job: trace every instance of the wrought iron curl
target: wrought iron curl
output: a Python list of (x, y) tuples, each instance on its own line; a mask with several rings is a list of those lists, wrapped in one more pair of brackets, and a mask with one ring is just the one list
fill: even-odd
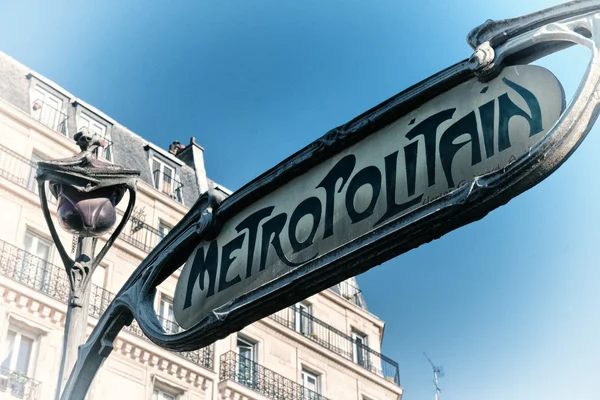
[[(320, 160), (335, 151), (353, 135), (367, 134), (391, 118), (390, 114), (404, 113), (416, 104), (426, 101), (432, 94), (457, 85), (475, 77), (485, 80), (506, 66), (529, 62), (573, 44), (585, 45), (593, 54), (581, 85), (559, 119), (542, 140), (527, 153), (502, 170), (475, 177), (471, 182), (379, 229), (382, 235), (389, 235), (366, 250), (357, 250), (335, 258), (324, 257), (318, 261), (323, 288), (333, 281), (335, 266), (345, 264), (344, 275), (352, 276), (365, 271), (377, 262), (385, 251), (401, 253), (417, 246), (409, 237), (419, 234), (424, 238), (419, 244), (436, 238), (447, 231), (446, 226), (456, 227), (481, 218), (493, 209), (540, 182), (562, 164), (583, 141), (596, 119), (600, 96), (600, 3), (593, 1), (578, 1), (512, 20), (488, 22), (470, 33), (468, 39), (477, 54), (422, 82), (328, 134), (322, 139), (326, 145), (318, 141), (308, 146), (289, 159), (256, 179), (225, 200), (213, 192), (203, 195), (175, 228), (166, 236), (133, 273), (99, 321), (87, 343), (80, 347), (80, 356), (63, 395), (63, 399), (82, 400), (96, 371), (111, 351), (113, 341), (121, 328), (136, 319), (144, 333), (156, 344), (169, 350), (186, 351), (197, 349), (242, 327), (250, 320), (267, 316), (277, 310), (271, 298), (257, 289), (229, 302), (186, 331), (167, 335), (156, 316), (152, 304), (157, 286), (175, 271), (187, 258), (201, 240), (208, 240), (218, 233), (220, 223), (256, 199), (267, 194), (291, 176), (311, 168), (309, 160)], [(291, 297), (310, 281), (300, 267), (278, 292)], [(365, 266), (365, 257), (373, 262)], [(225, 331), (222, 324), (226, 319), (228, 323)]]
[[(591, 38), (586, 38), (579, 29), (586, 26), (593, 32), (597, 30), (600, 13), (581, 16), (573, 17), (563, 23), (555, 22), (533, 29), (505, 42), (493, 51), (494, 60), (486, 65), (495, 67), (506, 60), (513, 54), (544, 42), (566, 41), (586, 46), (592, 50), (593, 56), (587, 73), (584, 77), (580, 88), (557, 122), (540, 142), (526, 154), (504, 169), (476, 177), (472, 181), (441, 198), (415, 211), (406, 217), (406, 227), (428, 217), (436, 210), (441, 208), (453, 213), (458, 213), (463, 218), (467, 215), (478, 215), (485, 209), (482, 205), (489, 207), (488, 202), (496, 201), (504, 192), (520, 193), (535, 185), (564, 162), (582, 141), (592, 125), (593, 113), (598, 101), (594, 94), (599, 92), (598, 87), (600, 80), (600, 61), (598, 57), (599, 34), (593, 33)], [(133, 312), (144, 333), (155, 343), (170, 350), (179, 351), (192, 350), (209, 344), (204, 338), (213, 337), (221, 322), (226, 319), (234, 319), (233, 314), (259, 295), (258, 290), (249, 293), (216, 310), (203, 321), (186, 331), (175, 334), (165, 333), (153, 310), (154, 293), (147, 284), (153, 281), (149, 275), (142, 291), (143, 295), (137, 311)], [(213, 235), (207, 236), (208, 229), (219, 216), (220, 208), (212, 206), (207, 201), (206, 208), (199, 214), (197, 239), (210, 240), (218, 230), (212, 230)], [(230, 208), (235, 200), (235, 195), (225, 201)], [(153, 277), (159, 274), (160, 265), (157, 264)], [(575, 121), (586, 121), (585, 126)], [(488, 212), (486, 210), (477, 220)], [(163, 249), (168, 252), (176, 250)]]

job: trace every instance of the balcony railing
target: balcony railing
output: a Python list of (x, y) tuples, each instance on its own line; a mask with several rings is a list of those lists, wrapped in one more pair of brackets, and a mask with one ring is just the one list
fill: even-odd
[(366, 304), (363, 297), (362, 291), (357, 287), (353, 285), (347, 281), (343, 281), (331, 288), (329, 290), (348, 301), (354, 304), (359, 307), (366, 309)]
[(19, 282), (24, 285), (55, 299), (62, 302), (67, 303), (69, 295), (69, 283), (67, 279), (65, 271), (57, 266), (52, 264), (45, 260), (18, 248), (6, 242), (0, 240), (0, 274)]
[[(69, 284), (66, 274), (63, 269), (4, 241), (0, 240), (0, 274), (47, 295), (63, 303), (67, 303), (69, 294)], [(107, 307), (114, 298), (114, 294), (98, 286), (92, 285), (89, 310), (91, 316), (98, 318), (104, 313)], [(205, 368), (212, 370), (214, 366), (213, 345), (191, 352), (174, 353)], [(139, 337), (146, 338), (140, 327), (134, 322), (123, 330)]]
[(162, 172), (158, 169), (153, 171), (153, 176), (154, 184), (155, 188), (180, 203), (183, 203), (183, 195), (182, 191), (183, 187), (183, 183), (180, 182), (173, 177), (173, 172), (169, 173)]
[(183, 330), (176, 322), (170, 319), (161, 317), (162, 316), (158, 316), (158, 319), (166, 333), (171, 334), (182, 332)]
[(220, 381), (231, 380), (243, 385), (273, 400), (329, 400), (328, 398), (293, 381), (259, 364), (232, 351), (220, 355)]
[[(35, 178), (37, 171), (37, 164), (35, 161), (28, 159), (11, 149), (5, 146), (0, 144), (0, 176), (34, 193), (38, 194), (38, 184)], [(51, 196), (48, 189), (47, 196), (50, 202), (56, 202), (55, 198)]]
[(323, 347), (388, 380), (399, 385), (399, 370), (398, 363), (366, 346), (356, 341), (350, 336), (338, 330), (297, 307), (292, 306), (271, 315), (270, 318), (283, 325), (295, 331)]
[(32, 104), (32, 117), (43, 124), (67, 137), (67, 126), (68, 116), (60, 110), (42, 100), (36, 99)]
[(13, 398), (29, 400), (37, 400), (38, 396), (38, 390), (40, 383), (37, 381), (27, 376), (19, 371), (11, 371), (4, 369), (0, 369), (0, 393), (8, 393)]
[[(131, 215), (119, 237), (119, 238), (136, 247), (148, 253), (155, 247), (162, 238), (162, 236), (158, 230), (139, 219)], [(123, 212), (118, 210), (119, 215), (123, 216)]]

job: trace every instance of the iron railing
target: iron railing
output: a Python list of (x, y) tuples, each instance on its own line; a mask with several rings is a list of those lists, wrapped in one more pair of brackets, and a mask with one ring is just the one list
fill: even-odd
[(160, 171), (160, 169), (153, 170), (153, 175), (154, 187), (158, 190), (180, 203), (183, 204), (183, 192), (182, 194), (183, 185), (180, 181), (176, 180), (174, 176), (173, 177), (174, 171), (169, 174)]
[[(162, 236), (157, 229), (147, 224), (143, 221), (131, 215), (119, 237), (119, 238), (132, 245), (148, 253), (155, 247), (162, 238)], [(122, 211), (118, 210), (119, 215), (123, 215)]]
[(171, 334), (179, 333), (180, 332), (184, 330), (174, 321), (168, 318), (163, 318), (165, 317), (157, 316), (157, 317), (162, 326), (166, 333)]
[[(13, 150), (5, 146), (0, 144), (0, 176), (36, 194), (38, 193), (38, 184), (36, 179), (35, 179), (37, 171), (37, 162), (26, 158)], [(53, 203), (57, 200), (52, 196), (48, 189), (47, 196), (48, 200)]]
[[(47, 295), (64, 303), (68, 303), (69, 289), (69, 283), (65, 271), (59, 267), (4, 241), (0, 240), (0, 274), (19, 282), (24, 285)], [(90, 296), (89, 315), (98, 318), (103, 314), (115, 295), (103, 288), (93, 285)], [(214, 354), (213, 345), (191, 352), (174, 353), (205, 368), (212, 370), (214, 366)], [(142, 338), (146, 338), (139, 326), (135, 322), (123, 329), (127, 332)]]
[(19, 282), (24, 285), (62, 302), (67, 303), (69, 295), (69, 283), (64, 270), (52, 264), (45, 260), (5, 242), (0, 240), (0, 274)]
[(67, 126), (68, 116), (60, 110), (41, 100), (37, 99), (32, 103), (32, 112), (31, 114), (34, 119), (67, 137)]
[[(351, 337), (304, 312), (292, 308), (282, 310), (270, 317), (276, 321), (296, 331), (297, 320), (302, 317), (310, 321), (308, 330), (303, 328), (301, 333), (317, 343), (394, 382), (399, 384), (398, 364), (390, 359), (365, 346), (355, 343)], [(62, 268), (57, 268), (49, 263), (4, 242), (0, 241), (0, 273), (48, 295), (62, 302), (67, 302), (69, 284)], [(37, 194), (37, 183), (35, 179), (36, 163), (0, 144), (0, 176), (5, 178)], [(158, 230), (139, 219), (132, 216), (119, 236), (124, 241), (146, 252), (150, 252), (163, 237)], [(340, 283), (348, 287), (337, 286), (330, 290), (361, 307), (365, 305), (360, 290), (347, 282)], [(113, 294), (101, 288), (93, 288), (92, 293), (98, 303), (89, 305), (98, 317), (110, 302), (105, 300), (109, 296), (111, 301)], [(208, 354), (190, 357), (193, 359), (212, 360), (212, 347), (199, 350)], [(137, 336), (145, 337), (135, 322), (124, 330)], [(164, 328), (168, 333), (174, 326), (167, 323)], [(366, 357), (360, 358), (360, 348), (364, 349)], [(211, 360), (209, 365), (199, 364), (210, 369), (214, 368)], [(48, 199), (54, 199), (52, 195)]]
[(399, 385), (400, 384), (398, 363), (379, 353), (350, 336), (342, 332), (295, 306), (291, 306), (271, 315), (270, 318), (279, 323), (295, 331), (323, 347), (342, 356), (360, 366), (386, 379)]
[(0, 393), (7, 393), (11, 395), (11, 397), (28, 400), (37, 400), (38, 396), (38, 390), (40, 383), (19, 371), (12, 371), (5, 369), (0, 369)]
[(328, 398), (293, 381), (253, 361), (238, 354), (232, 351), (220, 355), (220, 381), (231, 380), (243, 385), (273, 400), (329, 400)]
[(353, 285), (347, 281), (343, 281), (331, 288), (329, 290), (348, 301), (352, 303), (361, 308), (366, 309), (366, 305), (363, 296), (362, 291), (357, 287)]

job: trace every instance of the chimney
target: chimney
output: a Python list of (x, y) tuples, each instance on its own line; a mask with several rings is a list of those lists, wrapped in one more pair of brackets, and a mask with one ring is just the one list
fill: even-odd
[[(170, 146), (169, 151), (176, 156), (190, 167), (194, 169), (199, 190), (199, 195), (205, 192), (209, 189), (206, 174), (204, 162), (204, 148), (197, 143), (195, 137), (191, 137), (188, 146), (182, 145), (178, 142), (175, 142)], [(176, 149), (174, 153), (171, 148)]]
[(174, 155), (177, 156), (179, 152), (180, 152), (185, 149), (185, 146), (182, 146), (179, 141), (175, 141), (170, 145), (169, 146), (169, 152)]

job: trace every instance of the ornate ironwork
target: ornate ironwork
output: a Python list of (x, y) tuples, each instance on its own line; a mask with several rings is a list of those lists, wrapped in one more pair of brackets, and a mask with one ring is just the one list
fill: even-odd
[(232, 351), (220, 355), (220, 366), (219, 377), (221, 381), (227, 380), (231, 380), (243, 385), (270, 399), (277, 400), (329, 400), (328, 398), (289, 379), (259, 364)]
[[(77, 155), (63, 159), (38, 162), (38, 172), (37, 177), (41, 206), (53, 240), (69, 277), (73, 307), (83, 307), (83, 291), (88, 287), (88, 283), (95, 269), (100, 263), (124, 227), (133, 209), (136, 197), (136, 183), (139, 176), (139, 171), (129, 169), (97, 159), (94, 154), (98, 148), (104, 143), (99, 136), (91, 133), (85, 128), (73, 137), (82, 151)], [(74, 261), (67, 253), (57, 233), (47, 205), (46, 186), (46, 180), (53, 195), (58, 198), (63, 196), (63, 190), (68, 189), (74, 193), (87, 194), (93, 197), (97, 193), (111, 188), (115, 191), (113, 204), (117, 204), (125, 191), (129, 191), (129, 203), (122, 219), (99, 253), (95, 256), (95, 239), (87, 251), (91, 254), (83, 254)], [(88, 236), (85, 223), (83, 235)], [(61, 201), (58, 206), (66, 204)], [(96, 235), (91, 231), (90, 236)], [(89, 219), (83, 215), (84, 220)]]
[(387, 357), (375, 351), (368, 346), (356, 341), (350, 336), (342, 332), (321, 320), (302, 310), (294, 306), (279, 311), (269, 317), (280, 324), (295, 331), (319, 345), (331, 351), (340, 355), (358, 365), (400, 386), (399, 368), (398, 363)]
[[(0, 176), (38, 195), (38, 185), (35, 179), (37, 168), (37, 162), (30, 160), (5, 146), (0, 144)], [(118, 238), (134, 246), (147, 253), (162, 239), (160, 232), (155, 228), (144, 222), (144, 218), (145, 214), (143, 208), (132, 214)], [(53, 196), (49, 196), (49, 190), (47, 190), (47, 199), (52, 202), (57, 202)], [(71, 252), (73, 252), (77, 243), (77, 237), (74, 237)], [(124, 212), (121, 210), (117, 210), (117, 214), (123, 218)]]
[[(119, 238), (147, 253), (151, 251), (162, 238), (160, 232), (155, 228), (144, 222), (143, 220), (132, 215), (127, 222), (124, 229), (119, 236)], [(118, 215), (122, 215), (121, 211), (117, 210)]]
[(41, 382), (27, 376), (20, 371), (13, 371), (6, 369), (0, 369), (0, 393), (7, 393), (11, 395), (11, 398), (15, 398), (27, 400), (37, 400), (39, 395), (38, 390)]
[(33, 289), (66, 304), (69, 296), (69, 283), (63, 269), (47, 261), (4, 241), (0, 240), (0, 274), (16, 281), (23, 285)]
[[(0, 240), (0, 274), (16, 281), (27, 287), (31, 288), (52, 298), (66, 304), (68, 300), (70, 286), (64, 269), (15, 246), (4, 241)], [(114, 298), (115, 294), (99, 286), (92, 285), (90, 301), (90, 317), (100, 318)], [(214, 369), (214, 344), (198, 350), (187, 352), (173, 352), (181, 357), (210, 370)], [(125, 331), (136, 336), (147, 339), (137, 324), (132, 324), (125, 329)], [(171, 322), (180, 329), (175, 321)]]
[[(176, 351), (192, 350), (207, 345), (308, 296), (365, 271), (390, 258), (437, 238), (458, 227), (474, 221), (545, 179), (567, 159), (583, 141), (597, 117), (597, 109), (600, 102), (600, 20), (600, 5), (597, 1), (583, 0), (569, 3), (516, 19), (487, 23), (469, 35), (469, 43), (478, 51), (481, 44), (488, 42), (495, 54), (465, 60), (417, 84), (344, 125), (333, 130), (245, 186), (225, 200), (213, 191), (203, 195), (184, 217), (145, 259), (127, 281), (98, 323), (86, 343), (80, 347), (79, 358), (63, 395), (63, 399), (82, 400), (95, 374), (112, 349), (112, 344), (119, 331), (135, 319), (148, 337), (158, 345)], [(574, 44), (581, 44), (591, 50), (592, 58), (582, 82), (572, 101), (555, 124), (537, 145), (505, 168), (476, 177), (467, 184), (436, 199), (396, 220), (383, 225), (356, 239), (348, 245), (326, 254), (257, 289), (244, 294), (215, 309), (204, 319), (186, 331), (168, 335), (152, 311), (155, 288), (183, 264), (201, 240), (214, 238), (225, 221), (257, 200), (276, 190), (290, 180), (384, 127), (437, 95), (473, 78), (487, 79), (505, 66), (526, 63)]]

